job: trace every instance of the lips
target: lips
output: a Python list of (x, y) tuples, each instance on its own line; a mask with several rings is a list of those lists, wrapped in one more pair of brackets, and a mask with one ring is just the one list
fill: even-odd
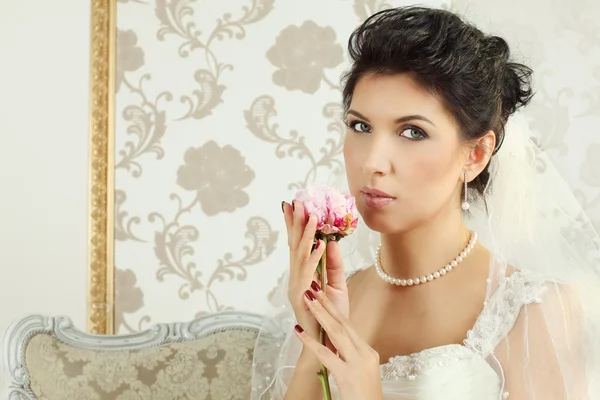
[(394, 197), (382, 191), (375, 188), (363, 187), (361, 190), (362, 193), (368, 194), (374, 196), (385, 197), (390, 198), (394, 198)]
[(378, 189), (365, 187), (366, 188), (361, 189), (361, 196), (364, 202), (368, 207), (375, 208), (381, 208), (393, 202), (396, 198)]

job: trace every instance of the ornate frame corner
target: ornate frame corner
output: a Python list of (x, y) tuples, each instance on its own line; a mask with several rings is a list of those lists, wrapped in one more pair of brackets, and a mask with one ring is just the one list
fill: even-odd
[(91, 0), (90, 77), (89, 176), (88, 241), (88, 287), (87, 310), (87, 330), (94, 334), (114, 334), (114, 208), (114, 123), (116, 54), (116, 0)]
[(13, 322), (6, 331), (4, 339), (2, 343), (2, 359), (5, 372), (7, 374), (6, 387), (2, 393), (4, 398), (13, 400), (34, 400), (37, 398), (30, 388), (30, 378), (28, 369), (26, 365), (25, 350), (27, 344), (31, 338), (37, 334), (43, 333), (50, 334), (54, 331), (56, 324), (67, 326), (71, 326), (71, 321), (68, 317), (50, 318), (40, 315), (29, 315)]

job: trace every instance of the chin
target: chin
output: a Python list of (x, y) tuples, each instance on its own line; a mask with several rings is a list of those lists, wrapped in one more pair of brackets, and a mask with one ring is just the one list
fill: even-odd
[(382, 234), (386, 234), (397, 233), (403, 231), (402, 226), (404, 224), (399, 223), (398, 218), (390, 218), (388, 214), (376, 211), (371, 209), (367, 207), (359, 207), (359, 212), (365, 225), (370, 229), (374, 231)]
[(418, 218), (407, 218), (408, 216), (406, 212), (400, 212), (391, 208), (389, 210), (381, 209), (379, 210), (370, 208), (363, 204), (358, 204), (357, 207), (363, 221), (368, 228), (382, 234), (401, 234), (409, 231), (420, 225), (423, 221)]

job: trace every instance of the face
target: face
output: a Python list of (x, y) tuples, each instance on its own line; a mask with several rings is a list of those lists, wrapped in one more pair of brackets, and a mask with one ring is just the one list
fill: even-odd
[(345, 164), (351, 193), (356, 197), (358, 209), (365, 222), (371, 229), (383, 233), (397, 233), (411, 229), (446, 213), (459, 210), (462, 179), (469, 156), (469, 151), (460, 137), (455, 119), (435, 96), (422, 89), (406, 75), (380, 76), (367, 75), (357, 82), (346, 118), (347, 130), (344, 145)]

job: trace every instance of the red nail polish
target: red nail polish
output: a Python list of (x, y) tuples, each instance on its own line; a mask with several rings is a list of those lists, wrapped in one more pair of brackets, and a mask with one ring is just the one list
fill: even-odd
[(304, 332), (303, 328), (299, 325), (295, 325), (295, 329), (298, 333), (302, 333)]
[(292, 201), (292, 210), (295, 211), (295, 201)]
[(321, 288), (316, 281), (312, 281), (311, 286), (312, 290), (314, 290), (316, 292), (320, 292), (321, 290)]
[(318, 249), (321, 243), (321, 240), (317, 240), (317, 242), (315, 246), (315, 249)]
[(316, 298), (313, 294), (312, 292), (307, 290), (306, 292), (305, 290), (305, 296), (306, 296), (308, 300), (313, 301), (317, 300), (316, 299)]

